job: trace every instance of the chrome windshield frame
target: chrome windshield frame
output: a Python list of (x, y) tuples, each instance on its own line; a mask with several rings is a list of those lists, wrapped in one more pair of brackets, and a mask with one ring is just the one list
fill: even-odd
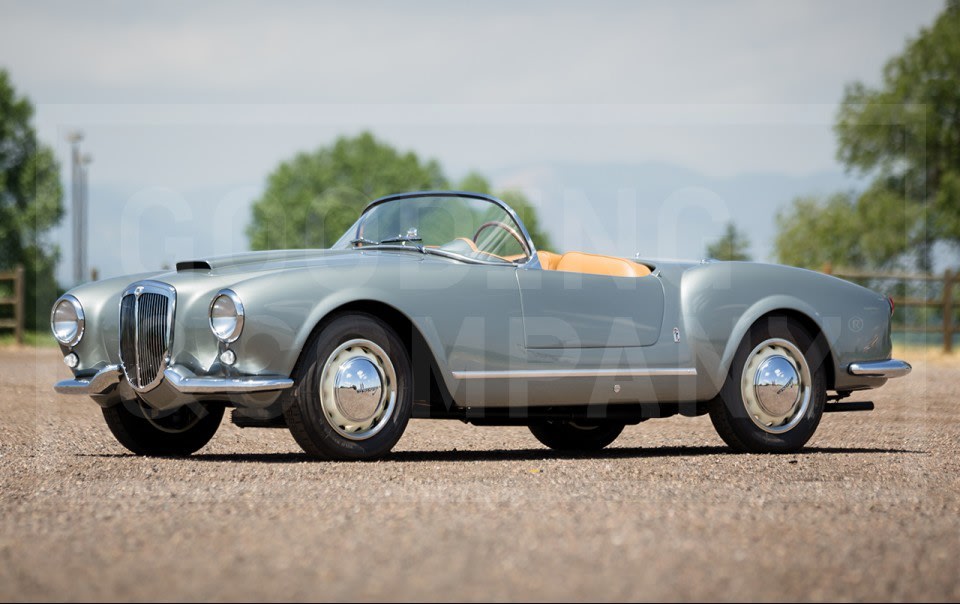
[[(466, 262), (489, 265), (506, 266), (529, 268), (534, 262), (539, 265), (537, 250), (527, 229), (517, 213), (501, 199), (490, 195), (466, 191), (456, 191), (432, 190), (393, 194), (379, 198), (369, 203), (360, 214), (361, 218), (374, 207), (388, 202), (414, 198), (435, 197), (448, 197), (474, 199), (490, 202), (504, 210), (516, 224), (530, 251), (530, 255), (526, 262), (519, 264), (508, 262), (501, 263), (485, 261), (455, 254), (436, 254), (442, 256), (454, 258)], [(368, 249), (373, 248), (386, 248), (385, 244), (376, 246), (364, 246)], [(436, 250), (428, 250), (430, 254)], [(357, 224), (361, 224), (359, 218)]]

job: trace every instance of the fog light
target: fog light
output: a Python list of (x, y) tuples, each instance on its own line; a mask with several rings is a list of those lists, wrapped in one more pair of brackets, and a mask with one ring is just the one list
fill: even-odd
[(63, 357), (63, 361), (68, 367), (72, 369), (76, 368), (79, 364), (79, 360), (78, 355), (72, 352)]
[(221, 353), (219, 358), (222, 363), (226, 365), (233, 365), (236, 361), (236, 355), (233, 351), (228, 349)]

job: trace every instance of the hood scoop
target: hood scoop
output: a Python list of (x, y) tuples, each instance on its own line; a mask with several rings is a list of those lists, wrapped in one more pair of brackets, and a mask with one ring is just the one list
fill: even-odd
[(176, 268), (177, 272), (181, 272), (191, 270), (212, 270), (211, 264), (205, 260), (192, 260), (188, 261), (176, 262)]

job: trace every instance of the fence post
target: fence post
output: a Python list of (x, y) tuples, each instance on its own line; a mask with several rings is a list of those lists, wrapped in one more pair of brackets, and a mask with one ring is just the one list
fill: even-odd
[(15, 270), (14, 286), (15, 322), (15, 339), (18, 345), (22, 345), (24, 337), (24, 308), (25, 304), (24, 287), (24, 269), (22, 265), (18, 265)]
[(943, 318), (943, 344), (944, 352), (948, 353), (952, 352), (953, 344), (953, 288), (955, 277), (949, 269), (944, 272), (943, 285), (942, 316)]

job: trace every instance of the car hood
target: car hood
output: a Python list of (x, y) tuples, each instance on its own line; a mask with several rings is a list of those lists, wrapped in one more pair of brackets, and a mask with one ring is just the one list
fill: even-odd
[(223, 272), (239, 268), (246, 270), (270, 270), (279, 268), (317, 266), (341, 261), (346, 258), (356, 258), (357, 253), (353, 250), (306, 249), (259, 251), (208, 257), (177, 262), (176, 267), (177, 272), (182, 272), (195, 270)]

